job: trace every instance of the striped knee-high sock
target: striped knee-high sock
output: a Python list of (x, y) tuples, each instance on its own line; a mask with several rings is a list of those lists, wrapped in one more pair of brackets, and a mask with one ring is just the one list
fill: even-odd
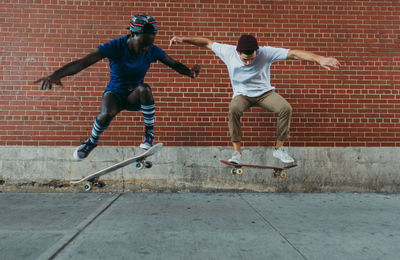
[(141, 104), (141, 109), (143, 114), (145, 126), (145, 133), (153, 135), (153, 131), (155, 118), (155, 104), (153, 100), (152, 102), (142, 103)]
[(106, 130), (109, 125), (109, 123), (105, 125), (101, 125), (98, 121), (96, 117), (95, 119), (92, 130), (90, 140), (92, 143), (97, 144), (98, 142), (98, 140), (101, 134)]

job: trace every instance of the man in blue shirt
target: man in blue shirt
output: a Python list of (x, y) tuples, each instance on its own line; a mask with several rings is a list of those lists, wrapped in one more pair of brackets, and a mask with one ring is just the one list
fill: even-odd
[(99, 137), (106, 129), (114, 117), (122, 110), (136, 111), (141, 110), (143, 114), (145, 125), (145, 135), (140, 147), (144, 149), (148, 149), (154, 145), (154, 135), (153, 131), (155, 110), (154, 100), (150, 86), (144, 83), (144, 78), (150, 66), (150, 64), (158, 60), (170, 67), (179, 73), (193, 78), (197, 77), (200, 68), (197, 64), (191, 69), (168, 56), (165, 51), (153, 44), (157, 30), (157, 24), (152, 16), (145, 14), (140, 14), (132, 17), (129, 29), (131, 33), (101, 45), (85, 57), (67, 64), (48, 76), (35, 81), (35, 83), (42, 81), (41, 89), (51, 89), (53, 84), (62, 85), (61, 78), (75, 74), (99, 61), (104, 58), (108, 58), (110, 65), (110, 80), (103, 95), (101, 107), (101, 111), (95, 118), (92, 131), (91, 136), (76, 149), (74, 153), (74, 158), (78, 160), (82, 160), (86, 158), (93, 149), (97, 146)]

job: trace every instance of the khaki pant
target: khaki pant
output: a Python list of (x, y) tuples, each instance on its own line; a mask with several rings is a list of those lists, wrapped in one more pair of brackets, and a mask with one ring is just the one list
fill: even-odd
[(262, 108), (268, 111), (278, 114), (277, 133), (277, 140), (283, 141), (288, 138), (289, 134), (289, 129), (292, 112), (292, 108), (290, 104), (281, 96), (273, 91), (270, 91), (258, 97), (254, 97), (254, 98), (241, 95), (235, 96), (232, 100), (230, 104), (229, 111), (229, 130), (232, 142), (240, 142), (242, 138), (242, 134), (240, 122), (240, 119), (243, 114), (243, 112), (253, 106), (257, 106)]

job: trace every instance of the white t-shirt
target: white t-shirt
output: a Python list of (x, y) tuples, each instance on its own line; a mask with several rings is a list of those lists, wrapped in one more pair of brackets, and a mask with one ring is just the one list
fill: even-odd
[(211, 48), (214, 52), (227, 66), (233, 90), (233, 97), (240, 95), (251, 97), (256, 97), (260, 96), (268, 91), (276, 89), (270, 84), (270, 66), (274, 61), (285, 60), (289, 51), (289, 49), (271, 47), (269, 46), (263, 46), (258, 48), (256, 56), (251, 65), (247, 66), (241, 61), (239, 55), (236, 50), (236, 46), (214, 42)]

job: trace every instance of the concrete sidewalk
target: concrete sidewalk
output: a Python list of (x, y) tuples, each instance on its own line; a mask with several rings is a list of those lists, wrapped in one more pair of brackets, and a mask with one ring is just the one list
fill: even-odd
[(397, 259), (400, 242), (400, 194), (377, 194), (325, 193), (321, 194), (287, 193), (282, 194), (268, 193), (129, 193), (118, 194), (102, 193), (54, 194), (0, 193), (0, 259), (219, 259)]

